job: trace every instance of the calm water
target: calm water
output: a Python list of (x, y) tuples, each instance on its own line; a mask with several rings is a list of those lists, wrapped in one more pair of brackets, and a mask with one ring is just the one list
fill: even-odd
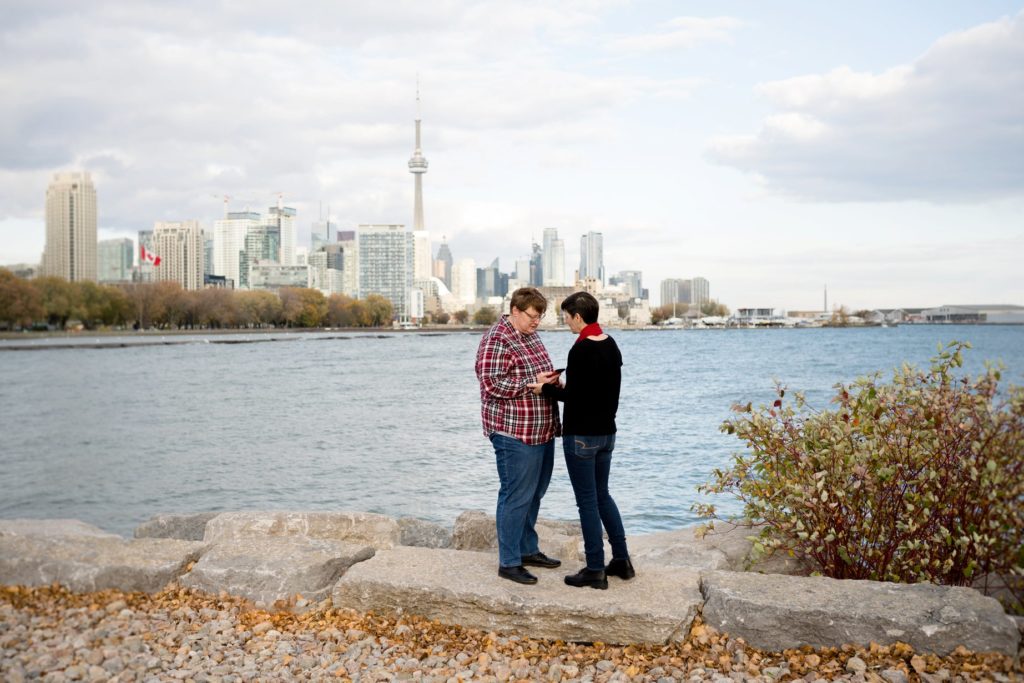
[[(462, 509), (478, 508), (493, 512), (497, 482), (490, 445), (480, 431), (478, 387), (472, 370), (479, 334), (328, 334), (278, 335), (288, 341), (231, 345), (201, 343), (133, 348), (0, 352), (0, 517), (73, 517), (128, 536), (134, 526), (158, 512), (255, 509), (360, 510), (419, 517), (450, 525)], [(695, 488), (741, 444), (717, 430), (734, 401), (770, 402), (775, 378), (807, 393), (810, 403), (826, 408), (832, 384), (875, 370), (889, 371), (904, 360), (924, 365), (940, 340), (969, 339), (975, 346), (965, 359), (968, 370), (978, 372), (986, 359), (1003, 359), (1006, 379), (1024, 385), (1024, 326), (904, 326), (896, 328), (847, 329), (615, 332), (625, 360), (612, 488), (630, 534), (678, 527), (695, 521), (688, 508), (697, 499)], [(541, 511), (544, 516), (575, 520), (576, 511), (558, 443), (554, 479)], [(574, 338), (567, 332), (541, 332), (557, 366)], [(735, 502), (719, 501), (720, 508), (736, 510)]]

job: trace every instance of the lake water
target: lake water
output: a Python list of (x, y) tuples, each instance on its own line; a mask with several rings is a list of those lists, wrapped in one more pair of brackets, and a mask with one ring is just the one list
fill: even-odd
[[(480, 428), (478, 386), (472, 369), (480, 333), (333, 333), (215, 336), (205, 340), (282, 339), (271, 343), (237, 344), (204, 343), (204, 337), (167, 337), (198, 343), (101, 349), (79, 348), (0, 353), (0, 517), (72, 517), (125, 535), (154, 513), (249, 509), (356, 510), (420, 517), (450, 525), (462, 510), (476, 508), (493, 513), (497, 484), (493, 453)], [(975, 348), (966, 354), (966, 369), (976, 374), (986, 359), (1005, 361), (1004, 380), (1024, 385), (1024, 326), (902, 326), (895, 328), (767, 330), (613, 331), (624, 355), (623, 382), (611, 487), (630, 534), (691, 525), (697, 485), (742, 445), (717, 429), (735, 401), (770, 402), (776, 377), (793, 390), (803, 390), (815, 407), (828, 407), (832, 384), (909, 361), (923, 366), (941, 341), (970, 340)], [(540, 514), (550, 518), (576, 519), (576, 511), (558, 442), (554, 477)], [(557, 366), (561, 365), (574, 338), (569, 332), (540, 332)], [(720, 509), (738, 511), (734, 501), (718, 501)], [(107, 344), (123, 341), (106, 337), (94, 341)]]

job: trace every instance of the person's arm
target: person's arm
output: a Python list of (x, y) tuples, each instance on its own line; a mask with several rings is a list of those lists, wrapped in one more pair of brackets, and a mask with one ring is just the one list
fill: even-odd
[[(545, 384), (541, 388), (541, 392), (543, 396), (564, 402), (571, 400), (571, 395), (568, 382), (564, 385), (558, 382)], [(565, 373), (571, 378), (573, 377), (572, 371), (577, 368), (581, 368), (580, 355), (577, 348), (575, 346), (569, 351)], [(576, 383), (579, 384), (578, 378)]]
[(507, 345), (497, 340), (492, 339), (481, 350), (477, 360), (477, 375), (484, 392), (497, 399), (510, 399), (524, 394), (530, 391), (524, 378), (517, 378), (512, 375), (511, 371), (514, 364), (514, 357)]

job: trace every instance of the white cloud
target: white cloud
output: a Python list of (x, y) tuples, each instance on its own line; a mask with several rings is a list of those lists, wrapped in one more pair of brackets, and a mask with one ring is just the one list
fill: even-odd
[(707, 43), (730, 42), (734, 33), (742, 24), (737, 19), (730, 17), (677, 17), (662, 24), (659, 31), (651, 33), (620, 36), (608, 41), (607, 48), (616, 52), (647, 52), (678, 49), (691, 49)]
[(713, 139), (708, 154), (712, 160), (756, 174), (769, 189), (807, 199), (828, 201), (921, 199), (936, 202), (965, 201), (1021, 195), (1024, 190), (1024, 125), (1024, 12), (1020, 14), (942, 38), (912, 64), (896, 66), (879, 74), (861, 73), (844, 66), (821, 75), (811, 75), (763, 84), (758, 90), (779, 112), (767, 118), (758, 134), (723, 137)]

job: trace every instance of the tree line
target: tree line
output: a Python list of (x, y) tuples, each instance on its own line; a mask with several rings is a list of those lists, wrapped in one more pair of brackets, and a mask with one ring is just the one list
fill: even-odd
[(381, 295), (369, 295), (364, 301), (335, 293), (326, 298), (319, 290), (304, 288), (284, 288), (278, 293), (266, 291), (241, 291), (213, 288), (192, 291), (183, 289), (177, 282), (135, 283), (103, 285), (92, 282), (70, 282), (61, 278), (47, 277), (25, 280), (4, 269), (0, 269), (0, 329), (67, 329), (70, 324), (78, 324), (90, 330), (106, 327), (121, 328), (198, 329), (286, 327), (378, 327), (390, 325), (394, 314), (392, 303)]

